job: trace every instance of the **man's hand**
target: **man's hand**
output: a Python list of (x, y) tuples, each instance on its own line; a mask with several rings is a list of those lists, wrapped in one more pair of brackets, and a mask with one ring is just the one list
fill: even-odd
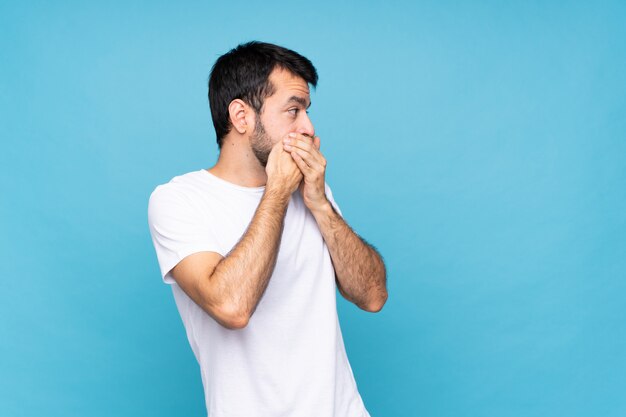
[(300, 189), (302, 195), (306, 206), (313, 212), (321, 210), (329, 203), (325, 194), (325, 178), (326, 160), (320, 152), (320, 139), (316, 136), (312, 138), (306, 135), (295, 133), (290, 133), (288, 137), (284, 139), (284, 149), (292, 154), (291, 156), (304, 176)]
[(370, 245), (361, 238), (352, 230), (341, 216), (333, 210), (325, 194), (325, 176), (326, 160), (319, 151), (320, 141), (318, 137), (312, 138), (308, 136), (294, 133), (284, 140), (284, 149), (290, 153), (293, 159), (304, 175), (303, 184), (300, 188), (306, 205), (313, 214), (328, 248), (336, 275), (337, 286), (344, 297), (366, 311), (375, 312), (380, 311), (387, 300), (386, 277), (386, 270), (382, 258), (375, 248)]
[(303, 180), (303, 174), (288, 152), (284, 151), (282, 143), (278, 142), (273, 147), (269, 155), (267, 164), (265, 169), (268, 177), (266, 189), (274, 189), (282, 193), (288, 193), (289, 197), (296, 190)]

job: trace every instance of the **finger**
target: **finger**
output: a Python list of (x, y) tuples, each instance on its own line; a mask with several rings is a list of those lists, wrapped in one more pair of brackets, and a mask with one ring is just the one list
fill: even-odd
[(319, 150), (320, 141), (317, 137), (317, 145), (307, 150), (300, 147), (296, 147), (295, 149), (299, 149), (301, 150), (300, 154), (303, 158), (308, 164), (310, 166), (321, 172), (324, 172), (327, 165), (327, 162), (325, 158)]
[(305, 153), (300, 152), (300, 155), (309, 166), (320, 172), (325, 172), (326, 160), (319, 150), (320, 146), (320, 140), (318, 136), (312, 137), (307, 135), (291, 132), (284, 141), (284, 149), (287, 151), (292, 152), (296, 149), (302, 149)]
[(285, 143), (284, 149), (288, 151), (292, 151), (294, 149), (300, 149), (306, 152), (320, 164), (324, 165), (325, 161), (323, 155), (319, 151), (319, 138), (317, 144), (311, 144), (305, 141), (299, 139), (294, 142), (292, 141)]
[(298, 166), (301, 171), (305, 176), (309, 175), (311, 169), (301, 156), (296, 152), (295, 151), (290, 153), (297, 166)]
[(319, 161), (310, 153), (296, 147), (291, 153), (293, 154), (297, 154), (307, 165), (309, 167), (315, 172), (324, 173), (325, 169), (325, 161)]
[(294, 146), (296, 146), (307, 151), (309, 151), (314, 148), (314, 146), (310, 138), (300, 135), (300, 137), (291, 137), (284, 140), (284, 143)]

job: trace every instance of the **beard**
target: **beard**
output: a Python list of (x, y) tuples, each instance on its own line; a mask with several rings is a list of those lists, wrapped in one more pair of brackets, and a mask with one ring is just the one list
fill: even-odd
[(273, 143), (272, 139), (268, 136), (260, 119), (260, 115), (257, 115), (255, 124), (255, 128), (252, 135), (250, 139), (251, 148), (255, 156), (259, 162), (261, 166), (266, 167), (269, 155), (273, 147)]

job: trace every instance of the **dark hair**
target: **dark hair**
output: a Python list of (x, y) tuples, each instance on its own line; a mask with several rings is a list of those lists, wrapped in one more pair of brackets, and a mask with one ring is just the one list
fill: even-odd
[(221, 148), (223, 139), (229, 132), (232, 126), (230, 122), (228, 107), (233, 99), (241, 99), (251, 106), (257, 114), (261, 113), (264, 100), (275, 92), (274, 87), (269, 80), (270, 73), (277, 67), (285, 69), (302, 78), (314, 87), (317, 85), (318, 77), (317, 72), (310, 60), (292, 50), (272, 44), (256, 41), (241, 44), (218, 58), (211, 70), (208, 85), (208, 97), (213, 122), (217, 138), (218, 147)]

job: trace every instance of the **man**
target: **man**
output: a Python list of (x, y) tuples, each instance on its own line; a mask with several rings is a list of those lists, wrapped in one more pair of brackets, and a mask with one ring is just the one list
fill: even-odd
[(365, 311), (379, 312), (387, 298), (385, 266), (379, 254), (351, 230), (344, 220), (325, 179), (326, 161), (320, 151), (320, 141), (305, 110), (311, 105), (309, 85), (316, 86), (318, 77), (312, 62), (296, 52), (268, 43), (250, 42), (234, 48), (216, 61), (209, 78), (209, 100), (220, 153), (216, 166), (174, 177), (170, 182), (157, 186), (150, 196), (148, 215), (150, 230), (164, 282), (170, 284), (192, 349), (200, 365), (209, 417), (370, 417), (359, 394), (346, 354), (336, 308), (336, 290)]

